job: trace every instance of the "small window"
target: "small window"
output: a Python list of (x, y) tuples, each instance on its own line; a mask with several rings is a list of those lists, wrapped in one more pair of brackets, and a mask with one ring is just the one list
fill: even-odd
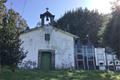
[(45, 34), (45, 39), (46, 41), (50, 41), (50, 34)]

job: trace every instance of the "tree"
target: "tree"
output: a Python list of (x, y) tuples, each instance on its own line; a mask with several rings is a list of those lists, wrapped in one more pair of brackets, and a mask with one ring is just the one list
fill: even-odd
[(55, 25), (56, 26), (59, 28), (67, 31), (80, 37), (81, 42), (84, 43), (85, 39), (86, 39), (86, 35), (89, 35), (89, 38), (92, 43), (96, 46), (98, 46), (98, 42), (99, 38), (98, 36), (98, 32), (102, 25), (102, 14), (100, 14), (96, 11), (98, 10), (93, 10), (91, 11), (86, 8), (84, 9), (80, 8), (74, 11), (69, 11), (62, 16), (62, 17), (58, 19)]
[(2, 26), (2, 21), (4, 14), (5, 16), (6, 7), (4, 3), (7, 1), (5, 0), (0, 0), (0, 29)]
[(15, 14), (14, 18), (15, 16), (15, 20), (17, 25), (16, 26), (20, 32), (23, 31), (24, 31), (29, 28), (27, 23), (25, 19), (23, 18), (22, 17), (19, 13), (15, 12), (14, 16)]
[[(0, 28), (2, 28), (2, 23), (3, 17), (5, 14), (6, 8), (4, 2), (5, 4), (6, 0), (0, 0)], [(1, 71), (1, 55), (0, 57), (0, 73)]]
[(113, 4), (112, 9), (112, 14), (111, 12), (112, 18), (111, 17), (110, 22), (108, 24), (104, 33), (104, 41), (105, 45), (113, 49), (116, 53), (118, 58), (120, 58), (120, 21), (119, 23), (120, 19), (120, 5), (118, 4), (119, 2), (118, 1), (120, 0), (116, 0), (115, 2), (113, 2), (112, 6)]
[(4, 16), (2, 26), (4, 27), (0, 28), (0, 50), (1, 66), (5, 67), (3, 66), (9, 66), (13, 72), (15, 69), (15, 68), (18, 64), (19, 63), (25, 58), (26, 54), (27, 53), (23, 51), (23, 47), (22, 49), (21, 46), (22, 43), (20, 39), (19, 40), (20, 32), (17, 28), (16, 25), (17, 24), (15, 20), (15, 11), (11, 9), (7, 11), (9, 12), (5, 14), (7, 15)]
[(109, 22), (111, 18), (111, 15), (109, 14), (105, 14), (103, 15), (102, 16), (102, 25), (99, 30), (98, 32), (99, 42), (101, 47), (106, 47), (106, 45), (104, 43), (104, 33), (106, 29), (107, 25)]

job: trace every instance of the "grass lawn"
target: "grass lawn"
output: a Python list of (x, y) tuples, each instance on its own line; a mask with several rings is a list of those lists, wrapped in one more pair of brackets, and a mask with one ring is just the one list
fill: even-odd
[(69, 71), (65, 70), (61, 71), (48, 71), (32, 70), (27, 71), (29, 70), (18, 70), (15, 72), (14, 73), (10, 71), (6, 70), (5, 72), (5, 70), (1, 73), (0, 74), (0, 80), (120, 80), (120, 72), (113, 72), (97, 71), (85, 71), (81, 70)]

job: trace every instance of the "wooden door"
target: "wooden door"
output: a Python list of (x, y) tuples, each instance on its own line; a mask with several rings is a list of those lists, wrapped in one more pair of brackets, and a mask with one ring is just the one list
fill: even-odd
[(41, 57), (41, 70), (50, 70), (52, 66), (51, 61), (51, 52), (42, 52)]

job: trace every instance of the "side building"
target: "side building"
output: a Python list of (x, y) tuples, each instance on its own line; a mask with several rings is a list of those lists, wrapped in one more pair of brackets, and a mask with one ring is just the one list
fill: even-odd
[(97, 48), (92, 45), (92, 43), (88, 42), (85, 44), (81, 44), (80, 41), (78, 41), (75, 46), (75, 57), (76, 69), (92, 70), (111, 70), (115, 71), (116, 70), (120, 70), (120, 60), (118, 59), (117, 58), (113, 51), (111, 50), (113, 49), (110, 49), (98, 47)]
[(76, 54), (75, 52), (76, 55), (75, 57), (76, 65), (76, 69), (80, 69), (91, 70), (95, 70), (96, 68), (95, 55), (95, 50), (93, 49), (95, 49), (93, 45), (88, 43), (87, 43), (83, 45), (84, 44), (77, 43), (75, 47), (76, 51), (75, 50)]

